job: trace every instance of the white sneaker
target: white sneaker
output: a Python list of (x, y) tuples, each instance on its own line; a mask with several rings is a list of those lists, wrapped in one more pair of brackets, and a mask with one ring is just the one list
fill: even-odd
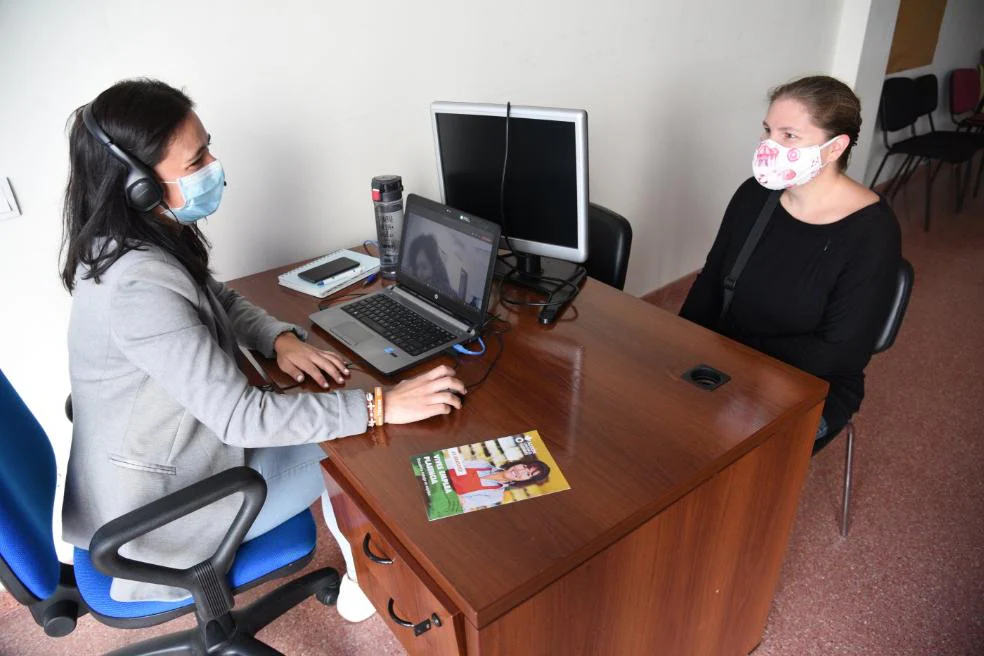
[(372, 603), (360, 588), (357, 582), (346, 574), (342, 578), (338, 597), (336, 603), (337, 611), (342, 618), (350, 622), (356, 623), (364, 621), (371, 617), (376, 611)]

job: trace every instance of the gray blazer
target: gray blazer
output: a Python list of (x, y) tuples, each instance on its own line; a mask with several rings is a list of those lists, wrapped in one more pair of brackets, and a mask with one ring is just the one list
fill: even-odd
[[(246, 464), (245, 449), (322, 441), (366, 432), (367, 413), (363, 394), (355, 390), (318, 394), (279, 395), (252, 388), (236, 363), (237, 342), (273, 357), (276, 336), (291, 329), (304, 339), (307, 334), (297, 326), (278, 321), (211, 277), (205, 288), (199, 287), (176, 259), (158, 248), (127, 252), (102, 276), (99, 284), (77, 274), (68, 338), (74, 423), (63, 510), (64, 540), (86, 550), (95, 531), (105, 523), (129, 511), (218, 472)], [(187, 567), (211, 556), (239, 508), (239, 495), (234, 495), (131, 542), (121, 551), (126, 557), (178, 567)], [(189, 596), (186, 590), (114, 579), (110, 594), (117, 600), (175, 600)]]

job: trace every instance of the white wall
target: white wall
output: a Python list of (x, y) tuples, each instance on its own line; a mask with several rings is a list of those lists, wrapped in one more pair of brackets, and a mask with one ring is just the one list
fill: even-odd
[(878, 106), (899, 6), (899, 0), (855, 0), (844, 5), (841, 17), (831, 74), (849, 84), (861, 100), (862, 110), (862, 125), (858, 140), (852, 152), (847, 174), (859, 180), (864, 180), (876, 127)]
[[(886, 76), (882, 67), (882, 84), (885, 77), (907, 77), (914, 78), (930, 73), (937, 75), (939, 86), (939, 106), (933, 117), (937, 129), (954, 129), (949, 113), (948, 80), (949, 72), (956, 68), (976, 67), (980, 62), (981, 51), (984, 46), (984, 2), (980, 0), (948, 0), (940, 30), (938, 45), (931, 65), (898, 72)], [(870, 183), (886, 151), (883, 140), (883, 134), (879, 127), (872, 136), (871, 151), (864, 181)], [(890, 158), (879, 178), (879, 182), (888, 181), (905, 157), (897, 155)], [(929, 130), (928, 120), (922, 119), (916, 127), (921, 132)], [(901, 139), (903, 132), (888, 135), (891, 143)]]
[(436, 196), (436, 172), (427, 106), (436, 99), (582, 107), (589, 111), (591, 198), (629, 217), (635, 233), (627, 291), (640, 294), (699, 268), (731, 193), (748, 174), (769, 87), (799, 75), (830, 71), (842, 2), (787, 3), (782, 0), (635, 0), (612, 4), (586, 0), (465, 3), (453, 1), (348, 3), (173, 0), (167, 3), (91, 0), (86, 3), (0, 0), (0, 175), (9, 176), (22, 204), (23, 217), (0, 223), (0, 364), (64, 454), (71, 430), (60, 411), (68, 386), (65, 334), (70, 300), (57, 278), (61, 199), (68, 169), (65, 122), (71, 111), (122, 77), (154, 76), (186, 89), (195, 101), (230, 180), (221, 209), (205, 227), (214, 244), (213, 264), (219, 278), (228, 279), (316, 255), (373, 236), (368, 184), (374, 174), (401, 173), (409, 191)]

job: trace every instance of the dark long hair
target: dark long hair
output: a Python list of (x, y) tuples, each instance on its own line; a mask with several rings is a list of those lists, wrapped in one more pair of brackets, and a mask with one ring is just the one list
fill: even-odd
[[(69, 120), (70, 174), (65, 196), (61, 255), (63, 259), (61, 278), (68, 292), (73, 292), (76, 274), (99, 283), (100, 277), (126, 252), (152, 245), (158, 247), (178, 258), (198, 284), (203, 285), (208, 275), (208, 241), (196, 226), (179, 224), (149, 213), (138, 212), (127, 205), (124, 195), (126, 167), (111, 156), (107, 149), (90, 134), (83, 123), (81, 107), (74, 111)], [(119, 146), (152, 169), (163, 158), (176, 130), (190, 115), (194, 104), (184, 93), (160, 81), (145, 79), (123, 80), (101, 93), (92, 103), (92, 113), (99, 125)]]
[(435, 286), (441, 288), (451, 289), (449, 276), (441, 257), (439, 248), (436, 238), (430, 234), (423, 234), (418, 236), (411, 242), (408, 254), (410, 265), (415, 272), (417, 256), (422, 252), (427, 259), (431, 268), (431, 278), (430, 283)]
[(536, 469), (536, 473), (529, 480), (509, 482), (506, 486), (511, 489), (525, 487), (531, 485), (537, 485), (542, 483), (548, 478), (551, 471), (549, 465), (538, 459), (533, 456), (527, 456), (520, 459), (506, 462), (499, 466), (501, 470), (505, 471), (516, 465), (524, 465)]

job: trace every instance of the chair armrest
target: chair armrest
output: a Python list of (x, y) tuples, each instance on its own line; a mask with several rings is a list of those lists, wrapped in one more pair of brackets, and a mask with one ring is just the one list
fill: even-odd
[[(119, 578), (171, 586), (189, 590), (194, 597), (199, 610), (206, 618), (216, 617), (232, 608), (232, 595), (225, 577), (245, 536), (265, 501), (266, 483), (258, 472), (246, 466), (230, 469), (193, 484), (123, 515), (107, 523), (96, 532), (90, 543), (90, 556), (95, 567), (105, 574)], [(137, 561), (121, 556), (119, 551), (125, 544), (156, 529), (237, 492), (244, 493), (243, 502), (230, 528), (210, 558), (186, 569), (179, 569)]]

